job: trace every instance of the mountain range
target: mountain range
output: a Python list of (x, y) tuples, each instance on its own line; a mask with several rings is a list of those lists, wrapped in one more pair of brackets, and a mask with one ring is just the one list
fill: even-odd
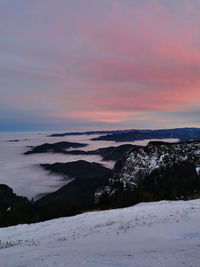
[[(108, 169), (97, 163), (92, 163), (82, 160), (74, 162), (47, 164), (41, 164), (41, 167), (49, 171), (49, 173), (55, 173), (62, 176), (68, 183), (55, 192), (47, 194), (36, 201), (30, 201), (25, 198), (16, 196), (10, 187), (3, 185), (0, 186), (0, 200), (3, 217), (0, 222), (0, 226), (4, 226), (27, 222), (36, 222), (64, 216), (68, 216), (95, 209), (106, 209), (130, 206), (140, 202), (155, 201), (166, 199), (172, 200), (198, 198), (200, 195), (200, 141), (186, 141), (177, 143), (155, 142), (150, 142), (146, 147), (139, 147), (121, 146), (115, 148), (100, 149), (104, 156), (108, 155), (119, 159), (116, 163), (113, 170)], [(33, 149), (34, 153), (39, 151)]]
[(128, 132), (120, 133), (115, 133), (103, 135), (95, 138), (90, 139), (92, 140), (97, 141), (105, 141), (126, 142), (135, 141), (149, 139), (173, 139), (179, 139), (180, 141), (195, 140), (199, 140), (200, 138), (200, 128), (177, 128), (175, 129), (171, 129), (151, 130), (133, 130)]

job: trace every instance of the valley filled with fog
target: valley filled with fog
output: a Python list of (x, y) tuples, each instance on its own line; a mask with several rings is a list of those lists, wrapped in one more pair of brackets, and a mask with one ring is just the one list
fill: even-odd
[[(84, 143), (89, 144), (85, 147), (81, 148), (81, 150), (89, 151), (104, 147), (119, 146), (123, 144), (144, 145), (153, 140), (148, 140), (129, 142), (100, 141), (93, 141), (89, 140), (100, 135), (79, 135), (59, 137), (48, 137), (49, 132), (24, 132), (18, 133), (12, 132), (14, 133), (0, 133), (0, 184), (6, 184), (12, 188), (16, 194), (36, 199), (41, 195), (55, 191), (72, 180), (74, 177), (64, 178), (63, 176), (50, 173), (42, 168), (39, 164), (62, 162), (62, 163), (71, 162), (79, 160), (84, 160), (90, 162), (97, 162), (108, 168), (113, 168), (115, 163), (114, 161), (103, 161), (100, 155), (73, 155), (58, 153), (44, 153), (28, 155), (23, 154), (30, 149), (30, 146), (37, 146), (46, 143), (54, 143), (63, 141)], [(162, 141), (174, 142), (179, 141), (176, 139), (162, 139)]]

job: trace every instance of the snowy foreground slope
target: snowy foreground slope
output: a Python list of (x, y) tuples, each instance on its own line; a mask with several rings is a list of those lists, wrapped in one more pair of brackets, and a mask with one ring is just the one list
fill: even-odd
[(0, 266), (4, 267), (31, 266), (85, 266), (89, 267), (108, 266), (143, 266), (200, 266), (200, 199), (189, 201), (165, 201), (150, 203), (142, 203), (129, 208), (97, 212), (86, 213), (77, 216), (57, 219), (35, 224), (18, 226), (0, 229)]

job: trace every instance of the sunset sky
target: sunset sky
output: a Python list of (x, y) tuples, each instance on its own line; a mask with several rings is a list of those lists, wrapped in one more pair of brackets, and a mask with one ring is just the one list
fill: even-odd
[(166, 128), (190, 126), (200, 127), (200, 0), (29, 0), (0, 0), (0, 131), (47, 130), (64, 130), (68, 131), (93, 129)]

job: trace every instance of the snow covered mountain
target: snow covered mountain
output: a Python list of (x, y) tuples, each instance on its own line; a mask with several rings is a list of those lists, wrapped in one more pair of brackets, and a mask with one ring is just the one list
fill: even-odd
[(128, 208), (96, 212), (86, 213), (76, 216), (57, 219), (29, 225), (21, 225), (0, 229), (0, 266), (5, 267), (20, 267), (24, 266), (35, 267), (66, 266), (70, 267), (81, 266), (91, 267), (110, 266), (164, 267), (172, 266), (170, 267), (189, 266), (198, 267), (200, 262), (200, 231), (199, 227), (200, 223), (200, 199), (189, 201), (165, 201), (150, 203), (142, 203)]
[(113, 176), (109, 180), (108, 185), (102, 188), (98, 189), (95, 195), (96, 203), (100, 201), (103, 196), (107, 195), (108, 198), (116, 194), (117, 189), (120, 187), (124, 190), (128, 188), (133, 190), (137, 187), (138, 183), (146, 177), (150, 175), (157, 170), (164, 170), (169, 169), (180, 164), (184, 162), (194, 164), (197, 172), (199, 172), (200, 162), (200, 141), (186, 141), (188, 142), (176, 143), (150, 142), (146, 147), (142, 147), (136, 150), (133, 150), (127, 153), (123, 159), (116, 164), (113, 172)]

